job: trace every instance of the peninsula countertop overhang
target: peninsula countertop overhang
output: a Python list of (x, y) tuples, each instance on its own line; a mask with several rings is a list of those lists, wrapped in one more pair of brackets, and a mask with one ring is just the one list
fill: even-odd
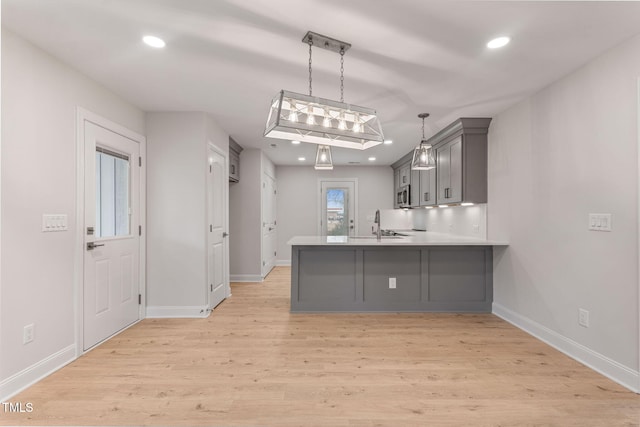
[(383, 236), (379, 242), (375, 235), (357, 236), (353, 237), (341, 236), (295, 236), (286, 243), (291, 246), (508, 246), (508, 241), (492, 240), (447, 234), (443, 233), (417, 231), (407, 232), (403, 231), (403, 233), (408, 235), (403, 237), (397, 236)]

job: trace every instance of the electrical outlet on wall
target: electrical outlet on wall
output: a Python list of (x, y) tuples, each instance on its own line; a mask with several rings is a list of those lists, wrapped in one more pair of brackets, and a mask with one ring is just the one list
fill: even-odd
[(396, 289), (396, 278), (389, 278), (389, 289)]
[(581, 308), (579, 310), (579, 316), (578, 321), (581, 326), (585, 327), (589, 327), (589, 311)]
[(33, 341), (34, 339), (34, 324), (29, 324), (31, 325), (26, 325), (23, 330), (23, 344), (26, 344)]

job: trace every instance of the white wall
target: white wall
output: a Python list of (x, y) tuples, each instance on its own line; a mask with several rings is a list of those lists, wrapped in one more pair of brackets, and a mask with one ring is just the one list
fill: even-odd
[[(96, 83), (3, 28), (2, 33), (2, 143), (1, 184), (2, 234), (0, 292), (0, 399), (75, 357), (74, 302), (74, 269), (76, 217), (76, 108), (80, 106), (141, 134), (145, 134), (144, 113)], [(41, 233), (42, 217), (44, 213), (68, 215), (68, 232)], [(35, 340), (27, 345), (22, 344), (23, 326), (35, 324)]]
[(291, 260), (291, 247), (286, 243), (294, 236), (302, 236), (317, 235), (320, 218), (320, 195), (318, 191), (318, 185), (319, 179), (332, 179), (337, 180), (351, 178), (358, 178), (358, 230), (361, 235), (370, 234), (376, 209), (384, 210), (381, 215), (383, 228), (394, 228), (386, 226), (385, 217), (390, 224), (393, 220), (406, 225), (411, 222), (399, 220), (394, 216), (403, 216), (405, 211), (391, 212), (393, 205), (393, 170), (387, 166), (337, 166), (331, 171), (317, 171), (311, 166), (277, 166), (276, 170), (278, 182), (277, 215), (278, 219), (278, 263), (285, 264)]
[[(489, 178), (488, 229), (490, 238), (507, 239), (510, 247), (494, 256), (494, 311), (630, 387), (638, 386), (638, 173), (638, 78), (640, 74), (640, 36), (614, 49), (577, 71), (494, 118), (489, 131)], [(587, 231), (588, 213), (613, 213), (613, 229), (611, 233)], [(590, 311), (590, 328), (585, 328), (578, 325), (578, 308)]]
[(147, 213), (148, 218), (147, 249), (147, 312), (151, 317), (178, 316), (198, 316), (207, 304), (207, 254), (206, 239), (207, 235), (206, 182), (208, 167), (207, 145), (210, 141), (224, 152), (228, 152), (228, 136), (207, 114), (199, 112), (162, 112), (147, 114)]

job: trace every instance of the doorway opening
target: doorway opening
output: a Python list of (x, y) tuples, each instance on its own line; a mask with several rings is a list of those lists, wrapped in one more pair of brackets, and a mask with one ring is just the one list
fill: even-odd
[(342, 180), (319, 180), (320, 191), (319, 234), (322, 236), (334, 236), (353, 237), (358, 235), (357, 206), (357, 179), (346, 179)]

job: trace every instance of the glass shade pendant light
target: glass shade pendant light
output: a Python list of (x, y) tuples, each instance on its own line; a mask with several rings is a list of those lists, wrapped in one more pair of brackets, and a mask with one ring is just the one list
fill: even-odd
[(425, 118), (429, 117), (429, 113), (422, 113), (417, 116), (422, 119), (422, 139), (419, 145), (414, 150), (411, 166), (411, 170), (428, 170), (433, 169), (437, 166), (434, 158), (432, 145), (427, 142), (424, 133), (424, 122)]
[(316, 160), (314, 168), (317, 170), (332, 170), (333, 166), (330, 146), (324, 145), (318, 145), (317, 149)]
[[(370, 108), (344, 103), (344, 54), (352, 45), (312, 32), (307, 32), (302, 41), (309, 45), (309, 95), (282, 90), (273, 98), (264, 133), (265, 137), (293, 140), (324, 145), (363, 150), (383, 143), (384, 137), (379, 119), (375, 110)], [(340, 54), (341, 67), (340, 72), (340, 102), (312, 96), (312, 46), (320, 47)]]

